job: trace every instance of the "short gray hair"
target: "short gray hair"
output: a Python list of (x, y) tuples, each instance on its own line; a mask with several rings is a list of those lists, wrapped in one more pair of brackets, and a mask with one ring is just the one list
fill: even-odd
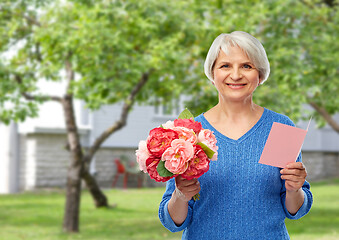
[(210, 81), (214, 82), (213, 75), (213, 69), (217, 58), (221, 49), (226, 54), (228, 54), (228, 50), (230, 46), (237, 46), (241, 48), (247, 55), (255, 67), (259, 71), (259, 75), (261, 79), (261, 84), (266, 81), (269, 75), (270, 71), (270, 65), (264, 48), (260, 41), (251, 35), (245, 32), (239, 31), (235, 31), (229, 34), (223, 33), (218, 36), (213, 42), (208, 52), (204, 65), (205, 76), (206, 75)]

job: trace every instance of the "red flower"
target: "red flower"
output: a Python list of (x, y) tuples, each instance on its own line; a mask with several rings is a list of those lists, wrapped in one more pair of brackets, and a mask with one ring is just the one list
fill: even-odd
[(210, 161), (205, 153), (202, 148), (198, 145), (194, 145), (195, 149), (195, 153), (193, 158), (190, 160), (188, 169), (182, 174), (180, 175), (184, 178), (190, 180), (194, 178), (198, 178), (202, 175), (209, 170), (209, 165)]
[(174, 175), (170, 177), (163, 177), (159, 175), (157, 171), (157, 167), (159, 163), (162, 160), (159, 158), (157, 158), (153, 156), (150, 156), (146, 161), (147, 171), (151, 179), (153, 179), (158, 182), (165, 182), (172, 178), (176, 176), (177, 175)]
[(153, 156), (161, 158), (162, 155), (167, 148), (171, 146), (171, 143), (173, 140), (178, 138), (178, 134), (174, 131), (170, 129), (159, 128), (155, 128), (150, 131), (150, 132), (149, 136), (147, 140), (147, 147), (149, 151)]
[(174, 120), (174, 126), (177, 127), (185, 127), (191, 129), (197, 134), (199, 133), (202, 128), (202, 126), (200, 122), (198, 122), (194, 121), (191, 117), (191, 119), (178, 119)]

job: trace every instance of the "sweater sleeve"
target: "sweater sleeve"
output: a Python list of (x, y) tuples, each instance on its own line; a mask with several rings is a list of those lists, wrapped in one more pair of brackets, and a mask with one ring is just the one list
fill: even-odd
[(170, 215), (168, 209), (168, 204), (175, 189), (175, 181), (174, 179), (170, 179), (167, 183), (166, 188), (166, 190), (162, 198), (162, 200), (159, 207), (159, 218), (164, 227), (166, 227), (169, 231), (174, 232), (178, 232), (183, 230), (190, 224), (192, 216), (194, 200), (189, 201), (188, 207), (188, 211), (187, 216), (184, 222), (179, 226), (175, 224)]
[[(285, 180), (282, 180), (282, 187), (283, 185), (281, 192), (281, 200), (286, 217), (294, 220), (299, 219), (305, 215), (310, 211), (313, 201), (313, 197), (311, 192), (310, 189), (310, 185), (306, 180), (304, 183), (302, 187), (302, 188), (304, 195), (304, 201), (302, 205), (296, 213), (292, 215), (288, 211), (285, 204), (286, 196)], [(301, 154), (299, 154), (297, 161), (297, 162), (301, 162)]]

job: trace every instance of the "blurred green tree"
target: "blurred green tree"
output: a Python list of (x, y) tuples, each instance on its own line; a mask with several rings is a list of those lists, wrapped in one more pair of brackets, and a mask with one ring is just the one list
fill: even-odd
[[(94, 1), (58, 1), (20, 0), (0, 3), (0, 50), (1, 54), (0, 69), (0, 120), (7, 123), (11, 120), (22, 121), (29, 117), (38, 116), (38, 105), (47, 101), (55, 101), (61, 104), (63, 108), (71, 158), (67, 179), (66, 200), (63, 227), (66, 232), (79, 232), (79, 210), (81, 190), (81, 178), (85, 180), (97, 207), (108, 206), (108, 201), (93, 177), (89, 173), (89, 165), (94, 155), (103, 143), (111, 134), (125, 126), (128, 114), (135, 102), (159, 103), (158, 99), (166, 102), (179, 96), (188, 84), (185, 80), (191, 61), (201, 54), (196, 49), (192, 49), (201, 35), (199, 21), (192, 10), (193, 1), (166, 1), (150, 0), (112, 1), (108, 0)], [(88, 149), (83, 149), (79, 140), (73, 104), (73, 99), (81, 99), (86, 103), (88, 108), (94, 110), (105, 104), (122, 102), (121, 117), (102, 133)], [(44, 95), (37, 86), (38, 81), (42, 79), (46, 81), (66, 82), (65, 94), (61, 96)]]
[[(257, 88), (254, 97), (256, 103), (287, 115), (295, 121), (309, 118), (312, 114), (320, 127), (328, 123), (339, 134), (339, 124), (332, 116), (339, 112), (339, 68), (337, 59), (339, 59), (339, 1), (333, 0), (306, 0), (298, 1), (290, 0), (258, 1), (254, 0), (236, 1), (217, 0), (209, 2), (209, 6), (204, 15), (204, 23), (209, 25), (204, 43), (201, 59), (205, 57), (208, 49), (214, 38), (222, 32), (230, 32), (236, 30), (246, 31), (258, 38), (264, 44), (271, 66), (271, 73), (267, 82)], [(192, 98), (194, 101), (189, 102), (188, 106), (197, 114), (208, 109), (217, 103), (217, 91), (208, 82), (201, 69), (195, 74), (200, 76), (195, 85), (191, 85)], [(200, 6), (208, 4), (204, 1), (199, 1)], [(311, 106), (311, 110), (305, 109), (305, 105)], [(195, 101), (198, 97), (205, 101)]]

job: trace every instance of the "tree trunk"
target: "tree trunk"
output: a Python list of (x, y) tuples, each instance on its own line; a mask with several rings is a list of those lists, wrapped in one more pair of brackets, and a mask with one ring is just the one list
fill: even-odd
[(97, 183), (94, 177), (89, 173), (88, 169), (85, 168), (83, 171), (82, 175), (82, 179), (85, 181), (86, 185), (90, 192), (94, 201), (96, 207), (109, 207), (107, 198), (103, 193)]
[(113, 133), (117, 131), (126, 125), (128, 115), (131, 108), (133, 106), (135, 97), (146, 83), (148, 81), (150, 73), (154, 70), (152, 69), (148, 70), (150, 71), (143, 73), (139, 81), (132, 90), (130, 94), (124, 103), (121, 114), (120, 119), (116, 121), (113, 125), (109, 126), (101, 135), (97, 137), (93, 144), (88, 151), (83, 160), (84, 164), (84, 168), (83, 172), (82, 177), (85, 181), (88, 188), (92, 196), (95, 203), (96, 207), (109, 207), (107, 199), (99, 187), (94, 177), (90, 175), (89, 170), (88, 172), (89, 165), (93, 157), (100, 147), (103, 142)]
[(80, 142), (76, 124), (74, 111), (73, 104), (73, 97), (70, 95), (66, 95), (62, 102), (65, 118), (67, 131), (68, 143), (70, 148), (71, 156), (71, 161), (68, 170), (66, 192), (66, 200), (63, 226), (63, 230), (67, 232), (79, 232), (79, 214), (81, 191), (81, 177), (83, 170), (83, 155)]

